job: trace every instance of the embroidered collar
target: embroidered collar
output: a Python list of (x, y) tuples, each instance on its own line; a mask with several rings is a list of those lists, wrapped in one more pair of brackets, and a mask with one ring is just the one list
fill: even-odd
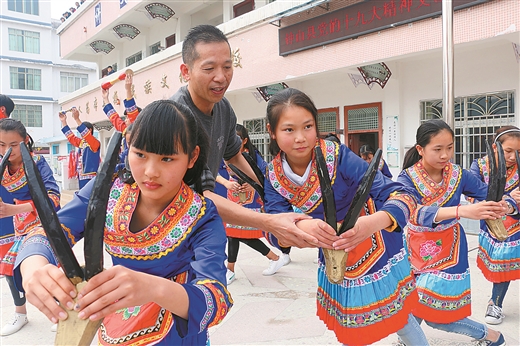
[(129, 225), (138, 200), (139, 189), (136, 183), (131, 185), (125, 184), (117, 178), (113, 185), (107, 210), (107, 217), (105, 225), (105, 245), (108, 252), (117, 257), (145, 260), (150, 260), (161, 257), (175, 250), (188, 236), (197, 222), (205, 213), (205, 200), (185, 184), (182, 184), (178, 194), (162, 213), (158, 215), (152, 223), (138, 233), (130, 232)]
[[(23, 164), (22, 164), (18, 170), (14, 174), (10, 174), (7, 167), (4, 172), (1, 183), (5, 187), (8, 192), (12, 192), (16, 191), (25, 186), (27, 181)], [(38, 155), (31, 155), (34, 161), (37, 162), (40, 156)]]
[[(281, 152), (267, 165), (267, 176), (273, 187), (276, 191), (293, 205), (297, 207), (306, 213), (313, 211), (321, 202), (321, 191), (317, 174), (316, 163), (314, 159), (312, 160), (309, 173), (305, 182), (300, 186), (294, 183), (287, 177), (287, 173), (284, 171), (281, 156)], [(339, 144), (333, 142), (320, 139), (318, 142), (326, 160), (329, 175), (333, 184), (336, 176), (337, 157), (339, 150)]]
[(453, 194), (460, 182), (462, 175), (462, 170), (460, 166), (448, 163), (443, 170), (443, 175), (441, 185), (432, 180), (422, 164), (422, 160), (421, 160), (406, 170), (408, 174), (411, 178), (417, 190), (423, 197), (421, 203), (425, 205), (434, 206), (441, 206), (449, 200), (450, 200)]

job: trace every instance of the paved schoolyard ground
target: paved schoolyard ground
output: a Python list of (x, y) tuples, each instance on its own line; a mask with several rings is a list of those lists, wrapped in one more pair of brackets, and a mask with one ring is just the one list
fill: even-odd
[[(316, 249), (293, 249), (291, 253), (292, 262), (273, 276), (267, 277), (260, 274), (268, 265), (267, 259), (241, 243), (239, 256), (236, 267), (236, 280), (229, 287), (235, 303), (223, 323), (210, 329), (211, 345), (338, 345), (336, 338), (315, 315), (316, 265), (314, 261), (317, 253)], [(28, 306), (28, 317), (30, 321), (21, 331), (13, 335), (0, 338), (0, 345), (53, 345), (55, 333), (50, 331), (51, 323), (38, 311), (32, 306)], [(484, 279), (475, 264), (477, 236), (469, 235), (469, 255), (472, 272), (473, 319), (483, 322), (486, 305), (491, 293), (491, 284)], [(519, 281), (511, 284), (504, 303), (504, 311), (506, 317), (501, 325), (495, 327), (503, 333), (509, 345), (520, 345), (520, 312)], [(476, 345), (467, 337), (438, 331), (422, 324), (431, 345)], [(5, 279), (0, 279), (1, 299), (1, 325), (11, 317), (14, 307)], [(376, 343), (376, 345), (392, 345), (397, 339), (397, 335), (392, 335)], [(78, 258), (82, 258), (81, 242), (77, 248)]]

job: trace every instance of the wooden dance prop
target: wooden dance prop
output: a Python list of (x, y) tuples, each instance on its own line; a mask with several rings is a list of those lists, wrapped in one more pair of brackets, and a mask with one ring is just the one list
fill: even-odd
[(107, 90), (113, 86), (113, 85), (119, 81), (125, 80), (127, 74), (132, 74), (133, 76), (133, 72), (131, 69), (127, 69), (125, 72), (120, 74), (119, 77), (116, 78), (110, 81), (103, 83), (101, 87), (103, 88), (101, 89)]
[[(488, 192), (486, 200), (489, 201), (494, 201), (498, 202), (502, 200), (506, 183), (507, 171), (503, 149), (501, 144), (498, 140), (496, 143), (498, 162), (495, 158), (494, 152), (490, 143), (486, 140), (486, 148), (489, 164), (489, 174)], [(507, 230), (506, 230), (502, 219), (497, 219), (493, 220), (487, 219), (485, 221), (491, 234), (500, 241), (504, 241), (508, 237)]]
[[(228, 164), (229, 167), (238, 178), (244, 182), (245, 182), (252, 186), (259, 195), (263, 202), (264, 200), (264, 188), (263, 184), (265, 177), (256, 164), (249, 155), (243, 155), (252, 169), (260, 183), (259, 184), (255, 181), (233, 164)], [(247, 153), (242, 153), (245, 154)]]
[[(315, 147), (315, 154), (317, 165), (317, 170), (322, 196), (322, 201), (324, 209), (324, 216), (325, 220), (330, 226), (336, 230), (337, 235), (340, 235), (354, 226), (362, 209), (366, 202), (378, 169), (382, 153), (381, 149), (377, 150), (355, 193), (351, 204), (341, 225), (337, 224), (335, 200), (330, 178), (324, 157), (320, 147)], [(348, 256), (348, 252), (342, 250), (322, 249), (325, 257), (325, 272), (329, 281), (334, 284), (338, 284), (342, 282), (344, 278)]]
[[(81, 268), (67, 240), (57, 215), (52, 206), (47, 194), (44, 183), (27, 147), (24, 143), (20, 143), (25, 172), (30, 192), (37, 212), (50, 244), (59, 263), (67, 276), (79, 292), (88, 280), (103, 270), (103, 239), (106, 210), (115, 167), (117, 163), (122, 136), (121, 132), (115, 132), (110, 140), (105, 158), (95, 179), (94, 185), (87, 209), (85, 224), (84, 240), (85, 268)], [(78, 318), (78, 311), (68, 310), (68, 319), (59, 321), (55, 342), (56, 346), (90, 345), (102, 321), (83, 320)]]

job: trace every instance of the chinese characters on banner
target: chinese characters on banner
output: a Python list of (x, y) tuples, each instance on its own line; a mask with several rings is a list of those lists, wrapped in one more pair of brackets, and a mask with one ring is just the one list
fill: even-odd
[(398, 116), (386, 116), (386, 131), (387, 140), (386, 153), (387, 157), (386, 161), (390, 168), (399, 168), (399, 129)]
[[(441, 15), (442, 9), (442, 0), (379, 0), (377, 1), (363, 1), (298, 23), (280, 28), (279, 33), (279, 54), (283, 56), (310, 48), (321, 46), (350, 38), (355, 38), (361, 35), (379, 31), (412, 22)], [(454, 10), (459, 10), (463, 8), (480, 4), (490, 0), (452, 0)]]

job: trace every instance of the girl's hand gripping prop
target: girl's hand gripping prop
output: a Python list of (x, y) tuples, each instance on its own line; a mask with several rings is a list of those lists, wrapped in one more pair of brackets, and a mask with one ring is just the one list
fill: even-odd
[[(350, 207), (341, 225), (337, 225), (336, 210), (333, 190), (332, 188), (330, 178), (324, 157), (320, 147), (315, 147), (315, 154), (317, 166), (317, 172), (320, 184), (325, 221), (337, 231), (337, 235), (340, 235), (349, 229), (353, 228), (363, 207), (366, 202), (376, 174), (377, 173), (382, 153), (381, 149), (377, 150), (355, 193)], [(322, 249), (325, 257), (325, 271), (328, 279), (331, 283), (338, 284), (342, 282), (344, 278), (348, 253), (343, 250)]]
[(247, 183), (254, 188), (259, 195), (262, 201), (264, 202), (264, 188), (263, 184), (265, 177), (256, 164), (248, 154), (244, 153), (243, 154), (256, 176), (259, 181), (262, 185), (259, 184), (255, 181), (233, 164), (228, 164), (229, 167), (238, 178), (243, 181)]
[(110, 81), (103, 83), (101, 87), (103, 88), (101, 89), (107, 90), (113, 86), (116, 82), (125, 80), (127, 74), (133, 74), (133, 72), (131, 69), (127, 69), (125, 72), (120, 74), (119, 77), (116, 78)]
[[(57, 215), (48, 197), (44, 183), (33, 159), (26, 145), (22, 141), (21, 149), (25, 172), (30, 192), (44, 230), (55, 255), (65, 274), (76, 287), (77, 292), (81, 290), (88, 280), (103, 270), (103, 237), (106, 212), (112, 180), (119, 153), (122, 134), (116, 131), (110, 140), (105, 159), (102, 164), (96, 178), (88, 206), (84, 232), (85, 244), (84, 252), (85, 256), (85, 266), (83, 270), (80, 266), (66, 238)], [(102, 321), (83, 320), (78, 318), (78, 312), (74, 310), (68, 310), (68, 319), (59, 321), (55, 342), (55, 345), (90, 345)]]

